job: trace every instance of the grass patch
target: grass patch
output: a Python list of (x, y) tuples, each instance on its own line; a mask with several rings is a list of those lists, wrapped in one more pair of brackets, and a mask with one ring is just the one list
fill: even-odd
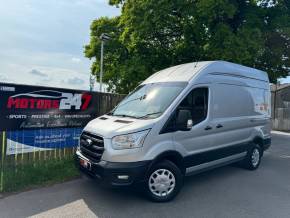
[(12, 192), (19, 191), (36, 187), (49, 185), (69, 180), (75, 178), (79, 176), (79, 172), (74, 163), (73, 157), (60, 160), (47, 160), (42, 162), (31, 164), (26, 164), (15, 166), (5, 166), (3, 174), (3, 192)]

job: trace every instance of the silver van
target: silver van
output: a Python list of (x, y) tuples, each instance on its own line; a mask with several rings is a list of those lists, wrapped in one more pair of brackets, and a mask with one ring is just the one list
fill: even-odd
[(131, 93), (109, 113), (90, 121), (84, 129), (80, 137), (80, 144), (76, 153), (78, 165), (83, 172), (95, 178), (99, 178), (112, 185), (120, 186), (136, 184), (141, 184), (150, 199), (161, 202), (173, 199), (181, 189), (184, 177), (210, 169), (239, 161), (247, 169), (254, 170), (259, 167), (263, 153), (271, 145), (270, 102), (270, 90), (268, 77), (265, 72), (255, 69), (223, 61), (210, 61), (179, 65), (157, 72), (148, 78)]

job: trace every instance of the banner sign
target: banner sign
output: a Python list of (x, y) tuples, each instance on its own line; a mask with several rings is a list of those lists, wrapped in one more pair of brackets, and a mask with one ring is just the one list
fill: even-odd
[(79, 138), (82, 130), (82, 128), (57, 128), (53, 129), (44, 129), (34, 130), (12, 131), (8, 131), (6, 135), (7, 135), (7, 146), (6, 153), (7, 155), (18, 154), (33, 152), (47, 150), (63, 148), (67, 148), (77, 146), (79, 142)]
[(79, 128), (83, 127), (91, 120), (98, 116), (98, 94), (79, 90), (75, 90), (23, 85), (0, 83), (0, 131), (13, 130), (43, 129), (54, 128)]

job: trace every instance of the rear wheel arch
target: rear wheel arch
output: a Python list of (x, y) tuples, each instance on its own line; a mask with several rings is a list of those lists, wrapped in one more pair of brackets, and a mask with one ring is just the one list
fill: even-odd
[(263, 138), (258, 136), (253, 139), (253, 143), (260, 146), (262, 153), (263, 156), (264, 146)]
[[(263, 152), (261, 146), (258, 144), (253, 143), (253, 144), (250, 148), (245, 159), (240, 162), (243, 167), (250, 170), (256, 170), (259, 166), (261, 162), (262, 154)], [(256, 165), (255, 163), (256, 161)]]

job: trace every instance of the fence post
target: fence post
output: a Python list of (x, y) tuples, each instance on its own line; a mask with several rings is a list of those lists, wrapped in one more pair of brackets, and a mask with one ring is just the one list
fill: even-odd
[(0, 192), (3, 192), (4, 188), (4, 163), (5, 153), (6, 135), (4, 130), (1, 135), (1, 167), (0, 182)]
[(277, 91), (277, 84), (276, 82), (274, 93), (274, 103), (273, 101), (274, 105), (273, 109), (274, 107), (273, 119), (275, 123), (276, 115), (276, 105)]

